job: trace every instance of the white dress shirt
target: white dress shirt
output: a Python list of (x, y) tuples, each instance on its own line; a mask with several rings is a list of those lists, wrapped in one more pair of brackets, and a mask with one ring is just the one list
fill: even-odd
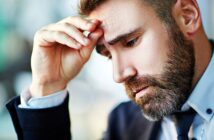
[[(198, 140), (214, 140), (214, 117), (213, 119), (214, 113), (214, 57), (212, 57), (210, 62), (206, 70), (203, 75), (198, 82), (191, 95), (184, 105), (183, 106), (182, 110), (185, 110), (191, 107), (192, 108), (197, 112), (197, 115), (196, 115), (192, 125), (191, 130), (189, 134), (192, 138), (194, 138)], [(31, 98), (31, 96), (29, 90), (26, 90), (22, 92), (21, 97), (21, 103), (19, 107), (24, 108), (47, 108), (59, 105), (63, 102), (66, 97), (68, 93), (66, 89), (65, 89), (61, 91), (44, 97), (38, 98)], [(160, 139), (161, 140), (176, 140), (177, 138), (176, 129), (174, 124), (170, 117), (165, 117), (162, 122), (161, 128)]]

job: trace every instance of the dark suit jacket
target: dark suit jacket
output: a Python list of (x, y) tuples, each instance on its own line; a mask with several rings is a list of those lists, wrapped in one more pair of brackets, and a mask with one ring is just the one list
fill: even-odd
[[(56, 107), (44, 109), (22, 109), (17, 106), (20, 104), (20, 97), (15, 97), (6, 105), (8, 109), (10, 114), (19, 140), (71, 140), (70, 125), (70, 121), (68, 107), (68, 96), (62, 104)], [(160, 129), (160, 122), (151, 122), (147, 120), (143, 117), (141, 112), (139, 108), (135, 104), (131, 102), (126, 102), (120, 104), (113, 110), (109, 116), (108, 126), (107, 130), (104, 135), (103, 140), (155, 140), (158, 138), (158, 134)]]

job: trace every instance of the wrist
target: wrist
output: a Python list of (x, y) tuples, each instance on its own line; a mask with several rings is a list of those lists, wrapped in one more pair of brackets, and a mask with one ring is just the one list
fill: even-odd
[(67, 85), (66, 83), (60, 82), (49, 83), (43, 84), (36, 82), (32, 82), (31, 86), (30, 87), (31, 96), (34, 97), (41, 97), (49, 95), (65, 89)]

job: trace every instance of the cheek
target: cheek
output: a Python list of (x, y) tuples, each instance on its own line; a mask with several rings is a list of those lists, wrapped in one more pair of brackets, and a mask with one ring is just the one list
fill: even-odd
[(134, 62), (140, 74), (161, 74), (163, 71), (164, 66), (168, 58), (167, 54), (168, 54), (169, 49), (169, 45), (167, 39), (167, 37), (163, 35), (161, 36), (155, 32), (150, 31), (152, 32), (147, 32), (142, 39), (140, 44), (138, 47), (134, 48), (135, 50), (133, 55), (135, 58), (134, 57), (135, 62)]

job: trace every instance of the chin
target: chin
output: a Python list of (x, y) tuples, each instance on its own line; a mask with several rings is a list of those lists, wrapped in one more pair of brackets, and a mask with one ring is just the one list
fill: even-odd
[(144, 104), (139, 104), (137, 105), (141, 108), (142, 114), (143, 116), (150, 121), (158, 121), (171, 114), (177, 109), (173, 103), (168, 101), (167, 103), (167, 101), (163, 102), (165, 101), (159, 102), (159, 103), (154, 101), (154, 100), (151, 101)]
[(161, 120), (164, 116), (160, 111), (155, 110), (151, 111), (152, 110), (147, 111), (149, 110), (145, 111), (144, 110), (146, 109), (142, 109), (142, 106), (141, 109), (142, 114), (147, 120), (152, 121), (157, 121)]
[(149, 116), (142, 112), (144, 111), (142, 110), (141, 109), (142, 113), (142, 114), (147, 120), (155, 122), (153, 121), (159, 121), (163, 118), (160, 118)]

